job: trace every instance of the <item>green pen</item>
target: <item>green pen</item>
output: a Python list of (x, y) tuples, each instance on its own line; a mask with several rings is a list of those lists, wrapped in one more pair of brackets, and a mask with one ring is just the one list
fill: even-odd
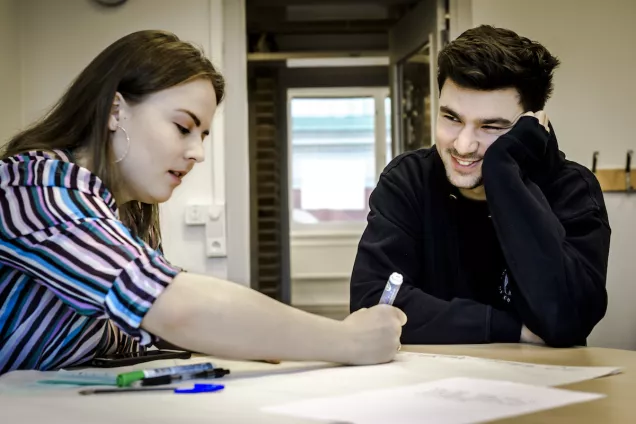
[(148, 378), (170, 375), (193, 374), (214, 369), (213, 363), (201, 363), (199, 364), (187, 365), (161, 368), (140, 370), (119, 374), (116, 381), (118, 387), (126, 387), (137, 381)]

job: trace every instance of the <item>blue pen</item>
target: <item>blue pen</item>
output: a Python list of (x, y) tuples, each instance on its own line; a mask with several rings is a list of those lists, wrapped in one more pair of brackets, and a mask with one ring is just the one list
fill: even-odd
[(195, 384), (192, 389), (188, 389), (182, 388), (174, 390), (174, 393), (179, 394), (204, 393), (215, 392), (225, 389), (223, 385), (201, 384)]
[(160, 391), (171, 391), (176, 394), (187, 394), (206, 393), (219, 391), (224, 389), (224, 385), (200, 384), (196, 384), (191, 388), (160, 387), (134, 387), (122, 388), (100, 389), (92, 389), (80, 390), (79, 394), (83, 395), (102, 394), (129, 393), (143, 392)]

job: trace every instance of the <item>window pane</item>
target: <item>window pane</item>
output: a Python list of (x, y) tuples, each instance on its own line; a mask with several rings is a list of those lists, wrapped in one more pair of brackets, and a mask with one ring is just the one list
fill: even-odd
[(293, 221), (300, 223), (340, 222), (365, 221), (368, 211), (368, 197), (375, 186), (374, 131), (375, 102), (373, 98), (294, 98), (291, 102), (292, 189)]

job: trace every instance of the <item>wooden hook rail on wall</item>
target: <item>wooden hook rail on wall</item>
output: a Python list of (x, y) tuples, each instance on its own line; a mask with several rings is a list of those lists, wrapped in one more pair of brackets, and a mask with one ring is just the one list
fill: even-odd
[(624, 169), (597, 169), (599, 151), (593, 152), (592, 171), (596, 176), (604, 192), (622, 192), (633, 193), (634, 189), (631, 182), (636, 179), (635, 171), (631, 169), (631, 161), (633, 153), (633, 150), (628, 150), (626, 154), (626, 164)]

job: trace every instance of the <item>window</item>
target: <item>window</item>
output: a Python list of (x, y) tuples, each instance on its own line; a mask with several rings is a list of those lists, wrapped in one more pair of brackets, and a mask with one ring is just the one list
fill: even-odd
[(290, 199), (292, 229), (337, 226), (366, 223), (369, 196), (376, 184), (378, 176), (391, 156), (390, 117), (385, 109), (391, 107), (387, 89), (360, 89), (335, 89), (289, 90), (289, 113), (290, 167), (291, 174)]

